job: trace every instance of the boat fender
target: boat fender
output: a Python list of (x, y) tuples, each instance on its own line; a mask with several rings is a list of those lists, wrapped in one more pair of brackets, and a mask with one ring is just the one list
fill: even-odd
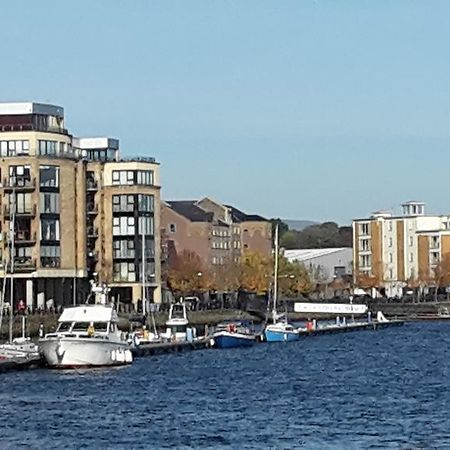
[(136, 347), (138, 347), (140, 343), (140, 341), (139, 337), (135, 334), (133, 336), (133, 342)]
[(126, 350), (125, 353), (125, 359), (127, 363), (131, 363), (133, 361), (133, 357), (131, 352), (130, 350)]
[(116, 361), (116, 352), (117, 351), (113, 350), (112, 349), (111, 356), (112, 361)]
[(64, 355), (65, 352), (62, 350), (62, 346), (59, 342), (56, 348), (56, 353), (59, 359), (61, 359)]
[(211, 347), (214, 347), (215, 345), (215, 341), (212, 337), (209, 342)]

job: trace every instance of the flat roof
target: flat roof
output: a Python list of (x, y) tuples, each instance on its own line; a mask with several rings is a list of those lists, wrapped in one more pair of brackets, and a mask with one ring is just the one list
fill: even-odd
[(293, 261), (293, 260), (301, 262), (341, 252), (353, 252), (353, 249), (350, 247), (342, 247), (338, 248), (333, 248), (311, 249), (301, 249), (285, 250), (284, 255), (289, 261)]
[(0, 115), (21, 115), (36, 114), (56, 116), (64, 119), (64, 110), (62, 107), (55, 105), (39, 103), (31, 102), (0, 102)]

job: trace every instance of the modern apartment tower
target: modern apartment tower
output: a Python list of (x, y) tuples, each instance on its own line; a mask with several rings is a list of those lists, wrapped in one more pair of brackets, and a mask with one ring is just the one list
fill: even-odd
[[(146, 299), (157, 302), (161, 300), (159, 211), (160, 205), (159, 165), (153, 158), (121, 159), (118, 140), (109, 138), (75, 138), (65, 128), (63, 107), (34, 103), (0, 103), (1, 233), (1, 277), (10, 276), (10, 252), (14, 251), (13, 275), (15, 282), (15, 298), (25, 300), (29, 307), (43, 306), (51, 299), (56, 306), (83, 301), (89, 290), (89, 281), (105, 283), (112, 289), (111, 295), (122, 303), (135, 303), (145, 295)], [(10, 237), (14, 228), (14, 246)]]

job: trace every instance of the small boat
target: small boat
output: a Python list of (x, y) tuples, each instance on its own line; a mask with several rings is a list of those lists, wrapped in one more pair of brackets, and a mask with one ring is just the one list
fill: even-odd
[(161, 337), (169, 341), (176, 342), (191, 342), (197, 338), (196, 333), (196, 329), (188, 326), (189, 322), (187, 316), (186, 307), (185, 302), (181, 301), (170, 306), (169, 317), (166, 323), (166, 332), (160, 335)]
[(219, 323), (211, 340), (212, 347), (221, 348), (227, 348), (248, 347), (253, 345), (256, 341), (256, 334), (250, 329), (250, 325), (248, 322), (237, 320), (239, 321), (228, 321)]
[(132, 354), (123, 333), (118, 329), (118, 317), (113, 305), (100, 304), (76, 306), (66, 308), (58, 319), (59, 324), (56, 332), (47, 334), (39, 342), (41, 352), (46, 362), (49, 367), (66, 369), (124, 365), (132, 362)]
[(273, 324), (270, 324), (266, 326), (264, 333), (265, 340), (268, 342), (288, 342), (295, 341), (299, 340), (300, 336), (299, 329), (294, 328), (293, 326), (286, 321), (280, 321)]

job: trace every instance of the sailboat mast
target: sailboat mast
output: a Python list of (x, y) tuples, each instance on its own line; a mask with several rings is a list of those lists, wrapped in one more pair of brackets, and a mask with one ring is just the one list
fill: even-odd
[(279, 254), (279, 226), (277, 222), (275, 230), (275, 247), (274, 266), (273, 299), (273, 317), (274, 323), (276, 320), (276, 314), (278, 295), (278, 276)]
[(142, 243), (142, 260), (141, 264), (142, 268), (141, 280), (142, 284), (142, 310), (144, 317), (146, 314), (146, 299), (145, 266), (145, 244), (144, 223), (144, 219), (142, 216), (141, 220), (142, 228), (142, 237), (141, 235)]
[(12, 195), (12, 203), (10, 200), (11, 211), (10, 234), (10, 294), (9, 329), (9, 342), (12, 342), (13, 338), (13, 324), (14, 302), (14, 257), (15, 249), (14, 245), (15, 239), (15, 224), (16, 202), (16, 192), (13, 188)]

